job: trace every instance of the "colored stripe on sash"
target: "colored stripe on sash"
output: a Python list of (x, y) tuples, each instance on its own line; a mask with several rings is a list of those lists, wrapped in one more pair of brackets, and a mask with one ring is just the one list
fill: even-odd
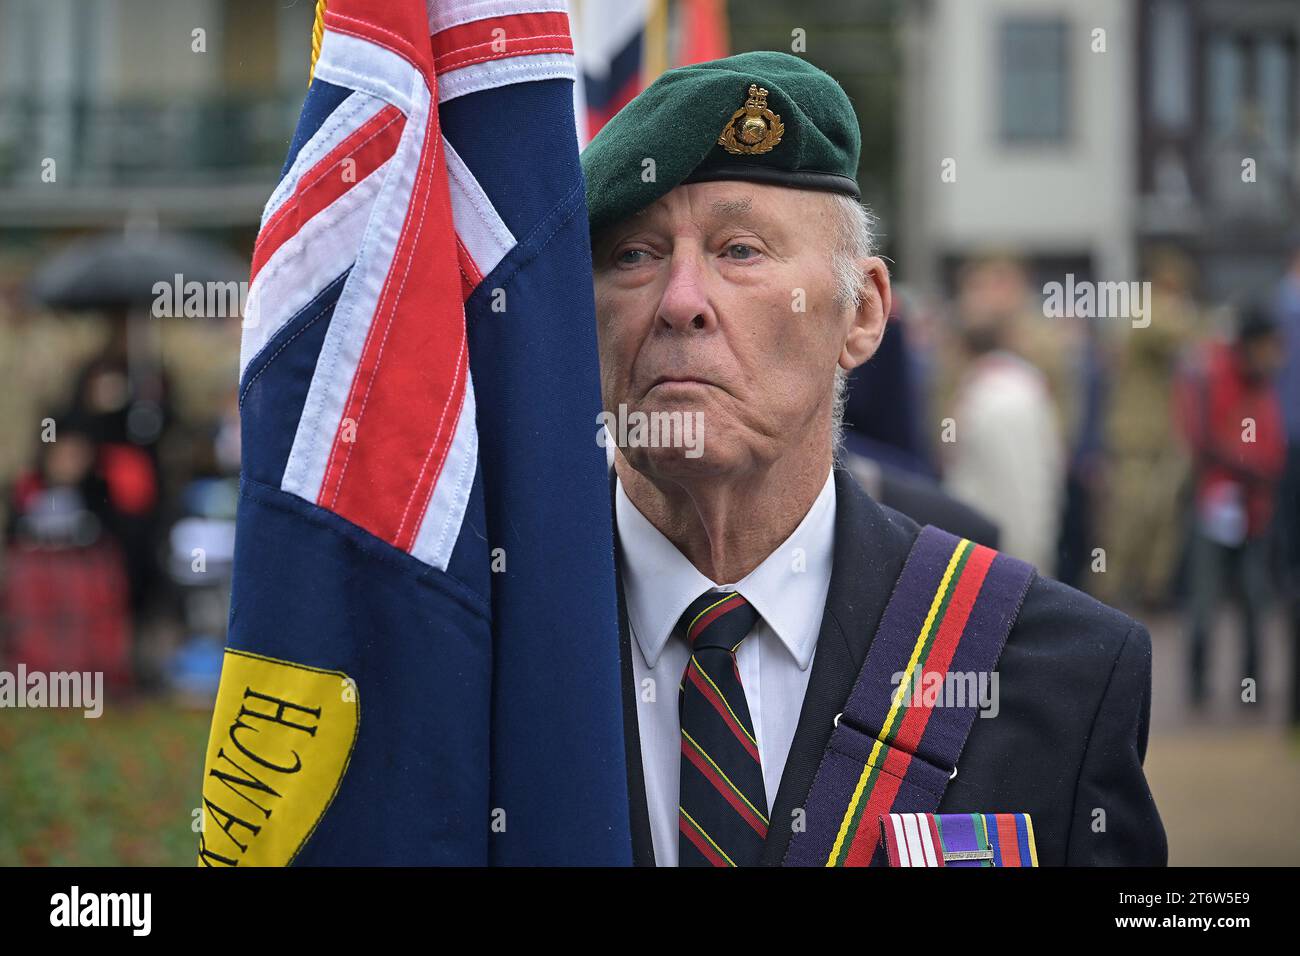
[[(895, 728), (914, 746), (923, 735), (933, 708), (909, 706), (910, 690), (930, 669), (944, 674), (995, 551), (961, 539), (952, 553), (943, 577), (932, 597), (928, 614), (918, 635), (904, 676), (884, 722), (880, 737), (892, 741)], [(911, 761), (911, 754), (892, 748), (891, 775), (882, 780), (881, 739), (877, 739), (871, 759), (863, 770), (856, 790), (840, 825), (840, 832), (826, 865), (867, 865), (878, 838), (873, 821), (888, 810)], [(931, 656), (938, 645), (940, 658), (929, 668)], [(864, 816), (870, 821), (864, 830), (861, 826)], [(971, 560), (973, 550), (978, 553), (977, 560)]]

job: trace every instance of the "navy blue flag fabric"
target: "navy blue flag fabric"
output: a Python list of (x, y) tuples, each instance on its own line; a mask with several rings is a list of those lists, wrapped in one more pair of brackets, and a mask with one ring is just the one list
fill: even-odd
[(529, 0), (328, 0), (319, 59), (281, 181), (267, 205), (254, 254), (241, 355), (240, 397), (243, 461), (229, 639), (204, 772), (200, 864), (627, 865), (630, 861), (609, 488), (604, 452), (596, 441), (599, 401), (588, 231), (572, 104), (574, 64), (564, 3)]

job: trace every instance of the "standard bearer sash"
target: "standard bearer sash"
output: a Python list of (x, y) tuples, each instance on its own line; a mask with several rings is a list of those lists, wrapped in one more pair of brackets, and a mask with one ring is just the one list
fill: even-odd
[(881, 817), (890, 813), (933, 813), (938, 807), (978, 710), (978, 697), (972, 693), (959, 702), (941, 696), (936, 702), (924, 691), (940, 679), (944, 688), (974, 688), (993, 672), (1036, 570), (1030, 565), (928, 525), (920, 531), (897, 582), (843, 713), (838, 718), (805, 804), (805, 829), (794, 834), (783, 866), (861, 866), (886, 863), (881, 846)]

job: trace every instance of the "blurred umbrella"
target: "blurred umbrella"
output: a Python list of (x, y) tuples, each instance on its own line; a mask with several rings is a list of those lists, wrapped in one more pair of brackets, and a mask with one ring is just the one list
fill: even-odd
[(71, 310), (132, 310), (147, 306), (156, 298), (155, 283), (175, 284), (178, 274), (182, 283), (246, 281), (249, 274), (249, 263), (213, 242), (165, 231), (129, 229), (123, 232), (76, 240), (54, 256), (36, 272), (29, 287), (32, 298), (51, 308)]
[[(217, 244), (191, 236), (160, 230), (151, 215), (132, 215), (122, 231), (74, 240), (39, 268), (28, 285), (28, 296), (47, 307), (64, 311), (88, 310), (103, 313), (109, 324), (108, 340), (80, 374), (95, 373), (101, 381), (110, 381), (116, 368), (126, 374), (123, 403), (101, 413), (125, 414), (125, 435), (132, 443), (144, 446), (157, 442), (166, 424), (166, 398), (161, 323), (147, 320), (152, 314), (184, 315), (179, 288), (213, 288), (212, 284), (245, 283), (249, 275), (249, 263)], [(151, 305), (159, 299), (158, 283), (165, 284), (168, 308), (156, 314)], [(76, 401), (94, 402), (94, 396), (78, 395)], [(243, 295), (236, 297), (242, 308)]]

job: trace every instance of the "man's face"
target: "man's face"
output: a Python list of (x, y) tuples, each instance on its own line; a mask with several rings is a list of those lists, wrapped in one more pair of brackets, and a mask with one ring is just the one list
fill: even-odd
[(653, 205), (602, 232), (594, 246), (594, 279), (604, 407), (607, 411), (703, 413), (703, 456), (689, 458), (681, 448), (624, 447), (624, 454), (636, 470), (652, 475), (735, 474), (767, 465), (808, 440), (810, 429), (828, 430), (835, 368), (841, 363), (847, 369), (864, 359), (845, 359), (846, 344), (857, 309), (836, 301), (832, 254), (837, 226), (831, 198), (823, 193), (762, 184), (726, 181), (680, 185)]

